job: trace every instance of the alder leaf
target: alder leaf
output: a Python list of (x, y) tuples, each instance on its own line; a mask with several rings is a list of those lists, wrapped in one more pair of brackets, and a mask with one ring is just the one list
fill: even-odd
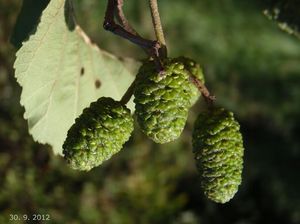
[[(17, 53), (17, 57), (14, 65), (15, 73), (18, 83), (22, 86), (21, 103), (25, 108), (24, 118), (28, 120), (28, 125), (29, 131), (35, 140), (41, 143), (46, 143), (51, 145), (55, 153), (62, 154), (62, 145), (66, 137), (68, 130), (85, 107), (102, 96), (108, 96), (113, 98), (119, 100), (134, 79), (134, 77), (120, 60), (116, 57), (100, 49), (90, 41), (88, 37), (76, 23), (74, 19), (73, 11), (69, 0), (51, 0), (47, 7), (43, 12), (38, 26), (34, 34), (30, 36), (28, 41), (23, 43), (23, 45)], [(133, 109), (132, 103), (129, 107)]]

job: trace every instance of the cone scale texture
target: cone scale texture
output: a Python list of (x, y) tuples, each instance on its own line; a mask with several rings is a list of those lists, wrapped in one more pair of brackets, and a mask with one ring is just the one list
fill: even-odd
[[(203, 72), (200, 66), (197, 62), (192, 59), (185, 57), (182, 56), (177, 58), (172, 59), (172, 63), (177, 63), (175, 62), (183, 63), (184, 65), (185, 70), (186, 70), (192, 75), (199, 80), (204, 84), (205, 83), (204, 76)], [(198, 89), (195, 85), (191, 84), (191, 105), (194, 105), (200, 96), (201, 95)]]
[(233, 113), (221, 108), (215, 108), (208, 112), (200, 113), (195, 123), (193, 134), (193, 151), (195, 155), (196, 164), (201, 176), (201, 185), (204, 191), (204, 194), (210, 199), (218, 203), (226, 203), (235, 195), (241, 182), (241, 178), (243, 165), (243, 156), (244, 152), (242, 136), (240, 132), (240, 127), (238, 123), (234, 118)]
[(129, 138), (133, 129), (133, 119), (131, 115), (130, 110), (120, 103), (110, 98), (102, 97), (95, 102), (91, 103), (90, 107), (86, 108), (83, 112), (75, 121), (72, 127), (69, 129), (67, 137), (63, 145), (63, 151), (64, 157), (73, 169), (83, 170), (87, 171), (99, 165), (113, 156), (113, 155), (121, 150), (123, 145)]
[(136, 79), (134, 95), (135, 97), (134, 101), (136, 106), (136, 111), (135, 111), (139, 125), (144, 133), (151, 139), (157, 143), (162, 143), (160, 144), (171, 142), (179, 137), (185, 125), (188, 114), (188, 110), (195, 101), (195, 98), (199, 96), (196, 87), (189, 81), (190, 74), (187, 69), (191, 69), (196, 75), (202, 75), (202, 73), (197, 72), (193, 67), (198, 68), (195, 62), (182, 57), (183, 58), (169, 59), (163, 60), (164, 74), (162, 75), (158, 73), (153, 61), (148, 61), (142, 65), (137, 75)]

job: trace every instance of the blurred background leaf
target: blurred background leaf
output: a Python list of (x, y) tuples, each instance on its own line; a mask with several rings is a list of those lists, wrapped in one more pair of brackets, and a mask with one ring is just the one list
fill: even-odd
[(299, 14), (300, 8), (300, 2), (297, 0), (267, 0), (263, 1), (266, 8), (264, 12), (265, 15), (271, 19), (277, 22), (280, 28), (286, 31), (291, 34), (293, 34), (299, 38), (300, 38), (300, 18)]
[[(198, 113), (204, 106), (200, 101), (192, 110), (185, 130), (180, 139), (173, 143), (164, 145), (157, 145), (148, 140), (137, 129), (123, 151), (101, 166), (88, 173), (80, 173), (69, 169), (61, 158), (53, 155), (49, 147), (34, 143), (28, 132), (26, 122), (22, 117), (24, 111), (19, 102), (20, 89), (13, 77), (12, 65), (14, 52), (7, 42), (20, 6), (20, 0), (0, 1), (0, 9), (5, 8), (5, 12), (1, 13), (0, 28), (0, 167), (0, 221), (7, 220), (11, 213), (25, 214), (42, 213), (49, 213), (53, 223), (101, 223), (116, 224), (131, 223), (220, 224), (261, 224), (270, 223), (300, 224), (300, 141), (299, 137), (300, 127), (300, 40), (279, 30), (276, 24), (266, 19), (261, 10), (263, 9), (261, 1), (220, 0), (216, 1), (169, 0), (159, 1), (161, 14), (166, 32), (170, 56), (184, 55), (195, 58), (204, 69), (208, 86), (218, 98), (218, 103), (234, 111), (240, 121), (245, 141), (245, 165), (242, 184), (238, 193), (232, 201), (224, 205), (218, 205), (208, 201), (202, 195), (191, 149), (191, 134), (193, 122)], [(99, 46), (119, 56), (144, 58), (143, 52), (126, 41), (106, 32), (101, 29), (106, 1), (84, 1), (76, 0), (75, 8), (78, 22)], [(125, 1), (125, 11), (134, 27), (144, 36), (153, 38), (151, 19), (146, 1)]]
[(15, 24), (13, 32), (11, 38), (11, 42), (16, 48), (20, 48), (22, 44), (22, 42), (26, 40), (29, 36), (30, 33), (34, 33), (34, 31), (40, 20), (40, 16), (41, 16), (43, 10), (45, 9), (49, 2), (49, 0), (38, 0), (40, 1), (32, 0), (23, 0), (22, 7)]

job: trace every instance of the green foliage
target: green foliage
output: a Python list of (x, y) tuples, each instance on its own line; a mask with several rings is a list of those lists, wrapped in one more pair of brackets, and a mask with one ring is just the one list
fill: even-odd
[(18, 82), (22, 87), (21, 103), (25, 108), (24, 118), (28, 120), (29, 130), (35, 140), (41, 143), (46, 143), (51, 145), (55, 153), (61, 154), (62, 150), (62, 145), (65, 139), (68, 130), (85, 107), (102, 96), (109, 96), (119, 99), (133, 80), (133, 77), (121, 61), (114, 56), (103, 51), (93, 44), (79, 26), (75, 24), (73, 12), (69, 0), (52, 0), (42, 14), (41, 20), (34, 34), (23, 45), (17, 53), (17, 58), (14, 65), (16, 78)]
[[(185, 130), (178, 141), (165, 145), (154, 144), (136, 132), (123, 151), (101, 166), (86, 173), (71, 170), (62, 158), (53, 155), (50, 147), (35, 143), (28, 134), (27, 126), (22, 117), (24, 110), (19, 104), (19, 97), (21, 90), (14, 80), (11, 65), (14, 59), (14, 51), (7, 43), (21, 3), (20, 0), (0, 0), (0, 180), (0, 223), (9, 223), (9, 214), (51, 214), (51, 223), (58, 224), (70, 223), (75, 224), (118, 224), (149, 223), (192, 224), (273, 223), (300, 224), (300, 180), (297, 170), (300, 170), (299, 140), (300, 122), (300, 87), (300, 45), (298, 39), (278, 30), (277, 26), (261, 15), (260, 0), (250, 1), (231, 0), (221, 1), (167, 0), (159, 2), (168, 45), (171, 56), (184, 54), (197, 60), (201, 65), (206, 75), (206, 83), (221, 105), (233, 110), (241, 123), (247, 153), (243, 174), (243, 186), (235, 197), (227, 205), (220, 205), (207, 201), (200, 189), (200, 182), (195, 168), (190, 143), (192, 125), (201, 105), (202, 100), (192, 108)], [(100, 26), (104, 13), (106, 1), (90, 1), (74, 0), (78, 22), (101, 47), (123, 56), (144, 57), (143, 52), (129, 43), (104, 31)], [(150, 16), (147, 11), (147, 1), (132, 0), (124, 5), (126, 14), (140, 33), (152, 38), (152, 29), (149, 25)]]
[(137, 75), (135, 83), (134, 99), (136, 110), (137, 120), (143, 132), (154, 141), (161, 144), (173, 141), (179, 137), (185, 125), (187, 118), (189, 109), (196, 95), (195, 89), (190, 82), (189, 79), (190, 74), (185, 65), (186, 60), (182, 61), (182, 58), (176, 59), (167, 59), (163, 62), (164, 72), (163, 74), (158, 72), (154, 62), (152, 61), (145, 62), (140, 69)]
[(65, 158), (72, 168), (87, 171), (101, 164), (108, 159), (121, 150), (124, 144), (129, 138), (133, 130), (133, 119), (131, 116), (130, 110), (119, 102), (115, 101), (111, 98), (102, 97), (85, 109), (81, 115), (75, 120), (75, 124), (69, 129), (67, 137), (63, 145), (63, 153)]
[(240, 126), (233, 116), (232, 112), (227, 111), (223, 108), (214, 108), (206, 112), (200, 113), (195, 123), (193, 134), (193, 151), (195, 154), (196, 164), (201, 176), (201, 185), (204, 191), (204, 194), (210, 199), (219, 203), (226, 203), (235, 195), (241, 182), (241, 177), (243, 165), (243, 156), (244, 152), (242, 136), (240, 132)]
[(271, 19), (277, 21), (280, 28), (291, 34), (293, 34), (300, 38), (300, 19), (299, 15), (300, 3), (298, 0), (267, 0), (263, 3), (265, 3), (265, 7), (268, 8), (263, 12)]

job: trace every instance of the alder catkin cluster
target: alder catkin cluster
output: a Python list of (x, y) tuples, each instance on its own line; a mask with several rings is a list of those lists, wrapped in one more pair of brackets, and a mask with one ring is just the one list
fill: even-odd
[[(185, 125), (187, 118), (189, 109), (200, 95), (196, 87), (190, 81), (190, 76), (193, 76), (202, 81), (204, 80), (202, 71), (197, 63), (189, 58), (182, 57), (171, 59), (165, 59), (163, 62), (163, 74), (159, 73), (154, 62), (150, 60), (144, 63), (139, 70), (135, 82), (135, 87), (134, 91), (137, 120), (142, 130), (149, 138), (158, 143), (166, 143), (177, 139), (180, 135)], [(133, 119), (129, 110), (121, 103), (110, 98), (102, 97), (85, 109), (69, 130), (67, 137), (63, 145), (63, 153), (66, 160), (72, 168), (87, 171), (99, 165), (116, 153), (120, 151), (123, 145), (129, 138), (133, 129)]]
[[(144, 134), (155, 142), (162, 144), (173, 141), (180, 136), (185, 126), (189, 110), (200, 96), (198, 88), (193, 81), (197, 80), (203, 84), (204, 80), (203, 72), (198, 64), (191, 59), (183, 57), (167, 58), (162, 61), (163, 71), (159, 72), (157, 68), (157, 64), (150, 60), (143, 63), (139, 70), (134, 83), (134, 93), (135, 113), (139, 126)], [(209, 110), (199, 114), (194, 126), (192, 141), (197, 167), (201, 177), (201, 187), (208, 198), (218, 203), (224, 203), (230, 200), (236, 193), (240, 184), (243, 165), (243, 142), (238, 123), (231, 112), (224, 109), (211, 106)], [(69, 130), (67, 137), (63, 145), (63, 155), (72, 168), (87, 171), (101, 164), (121, 150), (124, 144), (129, 138), (133, 130), (134, 122), (129, 109), (122, 103), (106, 97), (101, 97), (84, 110)]]

